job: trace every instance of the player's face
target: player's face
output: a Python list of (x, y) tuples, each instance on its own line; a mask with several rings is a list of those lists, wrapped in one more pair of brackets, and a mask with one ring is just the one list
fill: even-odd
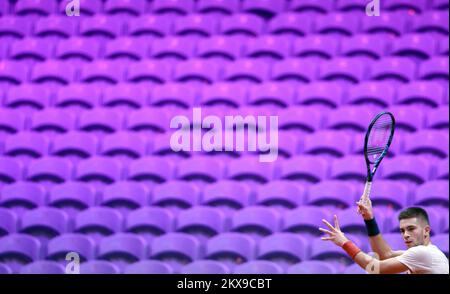
[(405, 219), (400, 220), (400, 230), (402, 234), (403, 239), (407, 247), (410, 248), (416, 246), (425, 244), (425, 238), (428, 234), (429, 229), (427, 231), (428, 226), (423, 224), (421, 221), (416, 218), (411, 218)]

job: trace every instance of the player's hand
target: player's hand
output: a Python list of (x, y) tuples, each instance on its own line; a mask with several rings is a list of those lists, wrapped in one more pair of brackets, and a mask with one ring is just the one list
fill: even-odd
[(322, 220), (324, 223), (329, 229), (329, 230), (321, 228), (319, 228), (319, 230), (329, 235), (327, 236), (329, 237), (322, 237), (321, 239), (325, 241), (329, 240), (330, 241), (331, 241), (338, 246), (342, 247), (344, 243), (348, 241), (344, 234), (340, 229), (338, 219), (336, 215), (334, 215), (334, 221), (335, 225), (334, 227), (328, 222), (324, 219)]
[(369, 220), (374, 218), (371, 200), (369, 198), (363, 199), (363, 197), (361, 197), (361, 198), (357, 203), (356, 201), (357, 206), (357, 210), (358, 214), (361, 214), (364, 220)]

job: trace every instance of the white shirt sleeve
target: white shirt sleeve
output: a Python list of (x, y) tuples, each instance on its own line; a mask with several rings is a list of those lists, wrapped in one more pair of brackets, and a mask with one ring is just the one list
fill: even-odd
[(407, 250), (401, 255), (396, 257), (397, 260), (402, 263), (409, 268), (412, 273), (417, 273), (429, 271), (431, 269), (432, 261), (432, 255), (427, 251), (425, 246), (415, 246)]

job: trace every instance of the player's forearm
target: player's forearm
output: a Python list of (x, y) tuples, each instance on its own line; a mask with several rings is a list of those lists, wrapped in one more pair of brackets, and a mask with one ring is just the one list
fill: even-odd
[(378, 236), (373, 236), (369, 238), (370, 240), (370, 244), (372, 251), (379, 255), (380, 260), (391, 258), (393, 252), (391, 248), (388, 243), (384, 240), (381, 234), (376, 235)]

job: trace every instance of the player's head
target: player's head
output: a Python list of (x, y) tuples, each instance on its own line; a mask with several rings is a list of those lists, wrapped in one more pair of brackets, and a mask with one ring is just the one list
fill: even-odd
[(424, 209), (416, 207), (410, 207), (400, 212), (398, 217), (400, 224), (400, 230), (402, 234), (404, 240), (408, 248), (420, 245), (428, 244), (430, 240), (430, 231), (431, 231), (427, 212)]

